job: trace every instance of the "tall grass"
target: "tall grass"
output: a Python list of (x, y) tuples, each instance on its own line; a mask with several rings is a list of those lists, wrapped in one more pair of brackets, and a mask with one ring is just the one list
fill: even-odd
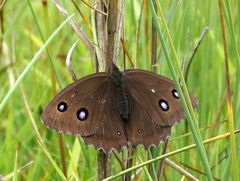
[[(57, 93), (64, 86), (72, 82), (65, 65), (65, 59), (68, 51), (78, 37), (72, 30), (69, 25), (64, 25), (61, 29), (57, 29), (62, 23), (68, 21), (56, 9), (50, 1), (45, 6), (39, 1), (8, 1), (1, 7), (3, 11), (2, 38), (0, 56), (0, 111), (0, 176), (7, 180), (60, 180), (65, 178), (62, 169), (57, 133), (44, 127), (40, 121), (40, 115), (42, 110), (53, 97), (52, 93), (53, 89), (52, 79), (57, 75)], [(206, 164), (214, 179), (230, 180), (238, 177), (233, 170), (234, 164), (239, 164), (240, 159), (237, 153), (237, 160), (232, 160), (232, 154), (228, 121), (226, 77), (220, 18), (217, 1), (174, 1), (159, 1), (156, 19), (174, 67), (177, 67), (175, 55), (177, 55), (179, 64), (187, 65), (195, 45), (204, 27), (209, 26), (209, 32), (200, 46), (191, 65), (187, 81), (187, 87), (198, 99), (198, 107), (194, 115), (197, 119), (193, 119), (199, 130), (197, 136), (202, 138), (208, 160)], [(192, 132), (185, 120), (173, 127), (166, 154), (160, 155), (161, 149), (155, 149), (152, 153), (153, 160), (147, 161), (149, 153), (140, 147), (136, 150), (133, 160), (134, 166), (124, 172), (116, 157), (112, 155), (112, 175), (109, 179), (121, 180), (121, 175), (131, 170), (139, 180), (154, 180), (157, 173), (149, 172), (148, 163), (157, 168), (160, 159), (167, 158), (183, 168), (200, 180), (206, 180), (208, 173), (201, 162), (202, 158), (196, 148)], [(125, 47), (136, 67), (151, 71), (151, 33), (152, 11), (147, 1), (125, 1), (125, 36)], [(229, 65), (229, 76), (232, 89), (232, 111), (235, 131), (239, 129), (240, 89), (240, 61), (239, 56), (240, 42), (239, 1), (223, 2), (223, 15), (225, 22), (226, 41)], [(97, 151), (93, 148), (84, 144), (81, 138), (64, 135), (65, 156), (67, 171), (67, 176), (71, 176), (70, 180), (97, 180)], [(75, 14), (74, 18), (91, 41), (96, 42), (91, 26), (93, 19), (91, 9), (80, 1), (75, 0), (81, 12), (80, 14), (70, 1), (61, 1), (70, 14)], [(82, 43), (78, 43), (72, 54), (72, 61), (74, 70), (79, 78), (94, 72), (94, 68), (89, 51)], [(173, 79), (165, 54), (162, 49), (162, 44), (158, 38), (157, 55), (157, 72)], [(183, 176), (176, 170), (164, 163), (163, 177), (167, 180), (180, 180)], [(166, 30), (163, 26), (159, 6), (163, 11), (168, 29), (172, 37), (172, 42), (168, 40)], [(235, 132), (236, 153), (240, 152), (240, 143), (238, 131)], [(123, 68), (123, 54), (121, 50), (118, 60), (119, 66)], [(117, 154), (121, 158), (126, 158), (126, 152)], [(171, 47), (171, 42), (175, 48), (176, 54)], [(128, 69), (131, 66), (126, 57)], [(43, 42), (50, 37), (51, 41)], [(48, 52), (43, 49), (48, 46)], [(89, 3), (93, 1), (84, 1)]]

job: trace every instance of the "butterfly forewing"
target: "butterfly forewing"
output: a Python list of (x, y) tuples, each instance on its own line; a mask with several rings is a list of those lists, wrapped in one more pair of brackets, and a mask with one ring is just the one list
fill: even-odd
[(42, 114), (41, 117), (42, 122), (48, 127), (56, 130), (60, 132), (68, 133), (73, 134), (79, 134), (82, 136), (87, 136), (95, 134), (100, 125), (101, 120), (103, 115), (102, 113), (106, 104), (104, 102), (107, 96), (107, 92), (111, 86), (108, 83), (108, 78), (107, 74), (103, 73), (98, 73), (86, 77), (75, 82), (71, 84), (65, 88), (51, 101)]
[[(140, 70), (134, 69), (136, 70), (131, 70), (125, 71), (124, 82), (129, 93), (134, 99), (136, 103), (140, 104), (147, 114), (150, 115), (152, 120), (156, 123), (161, 126), (170, 126), (184, 118), (184, 113), (183, 108), (180, 102), (178, 94), (174, 86), (173, 81), (157, 74), (148, 71)], [(194, 106), (196, 100), (192, 99)]]

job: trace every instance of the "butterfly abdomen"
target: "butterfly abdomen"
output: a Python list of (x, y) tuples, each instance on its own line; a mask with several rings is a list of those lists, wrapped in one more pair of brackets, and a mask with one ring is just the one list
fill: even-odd
[(111, 72), (110, 75), (110, 79), (112, 87), (113, 91), (114, 89), (115, 102), (117, 106), (119, 114), (120, 114), (121, 118), (125, 121), (127, 121), (129, 118), (129, 106), (127, 97), (123, 82), (123, 75), (121, 71), (116, 67), (113, 67)]
[(116, 92), (116, 98), (115, 98), (119, 113), (122, 119), (126, 121), (129, 119), (129, 106), (128, 101), (125, 90), (124, 89), (124, 88)]

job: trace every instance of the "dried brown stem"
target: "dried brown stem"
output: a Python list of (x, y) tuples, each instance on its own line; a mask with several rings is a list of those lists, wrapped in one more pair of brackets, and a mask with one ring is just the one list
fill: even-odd
[[(160, 179), (163, 172), (164, 159), (160, 160), (160, 161), (158, 173), (158, 179)], [(163, 149), (162, 154), (163, 156), (166, 152), (167, 146), (169, 141), (169, 137), (168, 136), (163, 145)]]
[(60, 150), (61, 161), (63, 174), (67, 177), (67, 170), (65, 160), (64, 148), (64, 144), (63, 137), (61, 133), (58, 134), (58, 139)]
[(167, 165), (173, 168), (186, 177), (191, 180), (196, 181), (200, 181), (196, 178), (191, 174), (184, 169), (182, 168), (178, 165), (169, 159), (167, 157), (164, 161), (166, 165)]
[[(107, 17), (105, 15), (95, 12), (95, 22), (96, 30), (98, 45), (100, 49), (100, 50), (98, 54), (98, 62), (102, 67), (103, 65), (103, 69), (106, 70), (105, 65), (106, 60), (107, 46), (107, 38), (106, 27), (106, 23)], [(96, 9), (98, 9), (104, 12), (108, 11), (106, 7), (104, 3), (105, 2), (99, 1), (97, 2), (96, 3)]]
[(101, 150), (99, 150), (98, 155), (98, 180), (102, 180), (108, 176), (109, 176), (109, 170), (107, 165), (109, 157), (110, 156)]
[[(106, 16), (97, 12), (95, 12), (95, 24), (96, 28), (97, 39), (100, 49), (98, 56), (98, 63), (104, 67), (105, 71), (107, 71), (111, 64), (109, 64), (108, 65), (106, 56), (107, 52), (107, 36), (106, 29), (107, 31), (106, 22)], [(98, 180), (101, 180), (105, 178), (109, 175), (108, 162), (109, 156), (108, 154), (103, 152), (104, 151), (99, 151), (98, 154)], [(105, 5), (104, 1), (101, 0), (96, 2), (96, 9), (98, 9), (103, 12), (106, 12), (107, 9)]]
[[(92, 54), (92, 57), (96, 58), (95, 57), (95, 49), (91, 42), (90, 41), (87, 37), (81, 30), (77, 24), (72, 18), (69, 22), (72, 27), (79, 37), (89, 50)], [(57, 0), (52, 0), (52, 1), (57, 8), (64, 16), (68, 16), (68, 13), (67, 12), (61, 5)]]
[(107, 55), (105, 65), (106, 69), (110, 68), (113, 62), (114, 53), (115, 39), (116, 34), (117, 30), (117, 26), (118, 12), (118, 0), (110, 0), (108, 6), (108, 11), (107, 28)]
[[(152, 19), (152, 31), (151, 46), (151, 68), (153, 72), (156, 72), (156, 64), (157, 60), (155, 59), (157, 59), (156, 55), (157, 57), (157, 35), (155, 23), (154, 23)], [(153, 3), (155, 7), (156, 7), (156, 0), (153, 0)], [(156, 9), (158, 8), (154, 8)]]
[[(121, 35), (121, 31), (119, 30), (120, 28), (121, 30), (122, 12), (119, 16), (118, 1), (119, 0), (110, 0), (112, 1), (108, 1), (108, 5), (107, 6), (108, 10), (107, 27), (106, 29), (105, 26), (105, 21), (106, 21), (105, 17), (104, 17), (100, 15), (96, 15), (96, 20), (98, 40), (99, 45), (102, 50), (103, 54), (105, 53), (105, 48), (106, 50), (106, 56), (104, 55), (100, 58), (102, 62), (103, 61), (105, 60), (105, 71), (106, 71), (111, 67), (112, 63), (116, 63), (116, 61), (119, 49), (119, 44)], [(98, 179), (100, 180), (104, 178), (109, 175), (110, 169), (107, 169), (108, 164), (108, 159), (109, 155), (104, 153), (105, 152), (100, 151), (98, 154)], [(100, 1), (100, 3), (96, 5), (100, 8), (105, 11), (105, 5), (103, 1)], [(105, 31), (107, 28), (107, 34)], [(104, 37), (107, 36), (106, 38)], [(123, 9), (123, 5), (122, 8)]]
[(123, 39), (121, 37), (121, 44), (124, 52), (128, 58), (129, 62), (130, 63), (132, 68), (134, 67), (134, 63), (133, 62), (130, 54), (128, 50), (127, 51), (127, 47), (126, 47)]
[[(129, 159), (127, 161), (126, 169), (131, 168), (133, 164), (133, 157), (135, 149), (131, 146), (128, 146), (128, 157)], [(131, 179), (131, 172), (128, 172), (125, 176), (125, 177), (124, 181), (130, 181)]]

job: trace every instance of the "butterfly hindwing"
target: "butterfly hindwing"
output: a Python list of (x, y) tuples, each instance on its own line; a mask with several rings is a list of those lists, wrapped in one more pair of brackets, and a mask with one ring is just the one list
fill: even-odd
[(91, 144), (95, 146), (95, 148), (102, 149), (106, 152), (110, 152), (113, 148), (116, 150), (120, 150), (122, 147), (127, 145), (124, 128), (124, 124), (125, 124), (118, 113), (118, 110), (114, 98), (115, 93), (112, 89), (108, 91), (108, 96), (105, 103), (106, 105), (104, 108), (102, 113), (103, 115), (99, 128), (95, 134), (91, 136), (87, 137), (83, 137), (84, 141), (88, 144)]
[(171, 127), (163, 127), (157, 124), (152, 120), (151, 116), (142, 105), (137, 103), (133, 97), (129, 94), (128, 95), (129, 104), (131, 115), (127, 125), (126, 132), (127, 140), (131, 142), (133, 146), (142, 145), (147, 149), (151, 146), (153, 145), (158, 146), (160, 142), (161, 141), (165, 141), (168, 136), (169, 136), (171, 131)]

